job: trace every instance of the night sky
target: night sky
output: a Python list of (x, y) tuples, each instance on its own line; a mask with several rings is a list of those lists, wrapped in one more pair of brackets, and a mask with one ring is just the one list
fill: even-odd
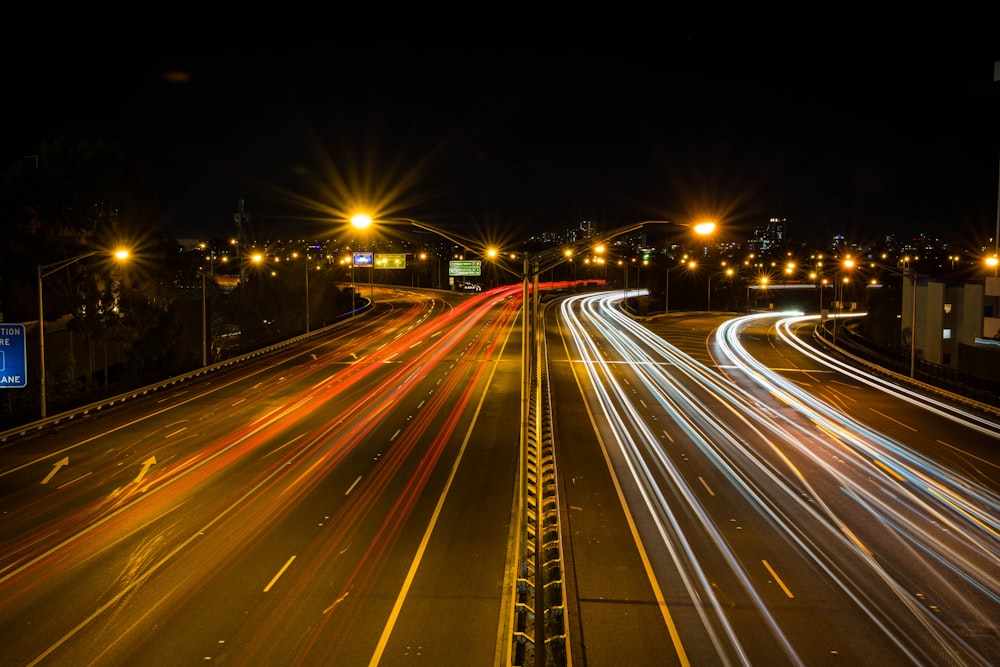
[(131, 49), (127, 56), (84, 55), (53, 61), (5, 53), (8, 120), (2, 146), (4, 163), (33, 154), (42, 139), (96, 137), (117, 141), (144, 166), (158, 194), (158, 226), (180, 239), (231, 235), (238, 198), (246, 200), (252, 234), (261, 238), (330, 237), (333, 221), (363, 205), (386, 217), (407, 217), (504, 240), (573, 226), (588, 219), (607, 229), (650, 218), (689, 221), (712, 217), (738, 237), (772, 217), (786, 218), (793, 240), (825, 240), (837, 232), (864, 243), (886, 233), (943, 235), (972, 244), (992, 236), (996, 224), (1000, 154), (1000, 84), (993, 81), (1000, 40), (899, 38), (782, 39), (773, 34), (705, 48), (704, 35), (602, 39), (595, 35), (554, 39), (470, 36), (427, 39), (370, 38), (358, 43), (288, 48), (244, 45), (177, 56)]

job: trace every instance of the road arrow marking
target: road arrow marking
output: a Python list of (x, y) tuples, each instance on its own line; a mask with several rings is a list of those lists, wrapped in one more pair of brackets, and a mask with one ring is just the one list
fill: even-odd
[(52, 470), (48, 474), (41, 482), (42, 485), (47, 484), (62, 467), (68, 465), (69, 461), (68, 457), (64, 457), (64, 458), (56, 462), (53, 466)]
[(140, 482), (150, 467), (156, 464), (155, 456), (152, 456), (142, 463), (143, 467), (135, 480), (135, 484), (136, 483)]

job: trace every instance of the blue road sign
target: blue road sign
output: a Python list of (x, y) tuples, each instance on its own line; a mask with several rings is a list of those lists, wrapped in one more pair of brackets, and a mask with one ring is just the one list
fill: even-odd
[(11, 388), (23, 388), (27, 386), (26, 362), (26, 341), (25, 328), (23, 324), (10, 324), (0, 323), (0, 389)]
[(355, 266), (374, 266), (374, 252), (354, 252), (352, 261)]

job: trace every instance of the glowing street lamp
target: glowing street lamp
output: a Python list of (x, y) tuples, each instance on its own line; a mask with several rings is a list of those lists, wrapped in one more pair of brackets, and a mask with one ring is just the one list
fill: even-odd
[[(717, 228), (717, 224), (713, 221), (704, 221), (691, 226), (697, 236), (708, 236), (714, 234)], [(669, 315), (669, 277), (670, 271), (679, 267), (670, 267), (665, 272), (665, 300), (664, 315)], [(656, 221), (662, 224), (671, 224), (685, 226), (689, 226), (677, 223), (662, 221)], [(689, 263), (689, 268), (694, 268), (696, 265), (693, 261)]]
[(672, 271), (681, 268), (687, 268), (693, 271), (697, 266), (697, 262), (693, 260), (689, 260), (673, 267), (668, 267), (666, 271), (665, 286), (666, 293), (665, 296), (665, 304), (664, 315), (669, 315), (669, 276)]
[[(761, 276), (759, 282), (759, 286), (753, 289), (765, 289), (769, 281), (768, 276)], [(750, 283), (747, 283), (747, 313), (749, 314), (751, 311), (751, 307), (750, 292), (752, 287)]]
[(822, 306), (823, 304), (823, 290), (829, 282), (828, 278), (823, 277), (819, 279), (817, 286), (819, 294), (818, 298), (819, 304), (819, 313), (822, 314), (823, 310)]
[(856, 265), (852, 258), (846, 257), (842, 263), (842, 267), (846, 270), (843, 275), (839, 283), (839, 295), (836, 302), (836, 313), (833, 325), (833, 344), (836, 345), (836, 335), (840, 317), (842, 313), (843, 304), (844, 286), (850, 283), (849, 271)]
[(340, 260), (341, 265), (346, 264), (350, 265), (351, 287), (351, 296), (352, 300), (351, 307), (351, 316), (354, 317), (356, 313), (355, 312), (356, 307), (355, 300), (356, 288), (354, 266), (353, 255), (348, 255)]
[[(362, 231), (366, 231), (372, 226), (373, 222), (371, 216), (365, 213), (360, 213), (353, 215), (350, 219), (350, 224), (355, 228)], [(373, 307), (375, 302), (374, 287), (374, 261), (371, 262), (370, 269), (371, 304)]]
[[(48, 276), (81, 260), (97, 255), (100, 251), (92, 251), (64, 260), (46, 265), (37, 266), (38, 290), (38, 300), (40, 353), (39, 357), (40, 365), (40, 403), (41, 419), (47, 418), (46, 391), (46, 376), (44, 330), (43, 279)], [(126, 260), (130, 254), (127, 250), (121, 249), (114, 252), (112, 256), (121, 261)]]
[[(305, 269), (305, 333), (309, 333), (310, 329), (309, 291), (309, 262), (308, 249), (303, 254)], [(291, 256), (294, 260), (298, 258), (298, 252), (293, 252)]]

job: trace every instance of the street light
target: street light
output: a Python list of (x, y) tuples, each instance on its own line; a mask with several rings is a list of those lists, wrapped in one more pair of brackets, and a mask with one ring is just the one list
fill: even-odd
[[(40, 403), (41, 419), (47, 418), (46, 391), (46, 375), (44, 333), (43, 278), (48, 276), (79, 261), (96, 255), (100, 251), (92, 251), (64, 260), (46, 265), (37, 266), (39, 309), (39, 328), (40, 352), (39, 356), (40, 366)], [(130, 254), (127, 250), (114, 251), (113, 256), (119, 260), (126, 260)]]
[(204, 268), (202, 266), (201, 275), (202, 299), (202, 320), (201, 335), (202, 363), (203, 367), (207, 365), (207, 317), (206, 278)]
[[(766, 289), (768, 282), (768, 276), (760, 276), (760, 286), (752, 289)], [(751, 311), (750, 290), (752, 288), (749, 282), (747, 285), (747, 313), (749, 314)]]
[[(205, 270), (204, 264), (201, 269), (202, 305), (202, 325), (201, 332), (202, 366), (207, 366), (207, 348), (208, 328), (207, 305), (207, 290)], [(215, 252), (209, 243), (202, 242), (198, 244), (202, 251), (202, 260), (207, 249), (209, 260), (209, 275), (212, 281), (215, 282), (214, 273), (214, 258)], [(228, 261), (228, 257), (223, 257), (222, 262)]]
[(692, 270), (697, 267), (697, 263), (693, 260), (688, 261), (676, 266), (667, 268), (665, 274), (666, 274), (665, 283), (665, 304), (664, 315), (669, 315), (669, 273), (677, 269), (686, 267)]
[[(726, 267), (724, 271), (724, 276), (728, 279), (729, 289), (729, 298), (727, 298), (727, 304), (731, 305), (732, 287), (732, 279), (736, 272), (733, 267)], [(711, 296), (710, 283), (709, 281), (709, 300)]]
[(706, 311), (711, 313), (711, 269), (712, 268), (708, 267), (707, 274), (707, 294)]
[(915, 378), (915, 355), (916, 333), (915, 327), (916, 321), (916, 308), (917, 274), (915, 268), (911, 266), (907, 266), (907, 272), (910, 278), (911, 292), (911, 305), (910, 356), (910, 375), (911, 379)]
[[(839, 295), (836, 301), (836, 312), (833, 325), (833, 334), (832, 338), (834, 346), (836, 345), (836, 336), (840, 318), (843, 307), (843, 302), (844, 286), (850, 282), (849, 274), (845, 273), (839, 282)], [(847, 256), (842, 263), (842, 267), (848, 271), (854, 267), (855, 263), (853, 259)]]
[(622, 311), (628, 312), (627, 302), (628, 282), (628, 265), (620, 256), (616, 263), (622, 268), (623, 280), (623, 294)]
[(353, 254), (342, 259), (341, 264), (347, 263), (350, 264), (351, 278), (351, 293), (352, 301), (351, 316), (355, 317), (355, 297), (356, 289), (354, 267)]
[[(707, 267), (707, 294), (706, 311), (711, 313), (711, 299), (712, 293), (711, 284), (712, 272), (711, 267)], [(734, 274), (734, 270), (730, 267), (726, 267), (720, 274), (730, 278)], [(724, 261), (722, 265), (726, 265)]]
[[(714, 233), (717, 228), (717, 224), (713, 221), (707, 221), (695, 224), (693, 226), (680, 223), (665, 221), (654, 221), (663, 224), (670, 224), (682, 226), (690, 226), (698, 236), (708, 236)], [(669, 275), (670, 271), (677, 267), (667, 268), (665, 275), (665, 302), (664, 315), (669, 315)], [(693, 261), (688, 265), (696, 265)]]
[[(363, 213), (354, 214), (350, 219), (350, 224), (358, 230), (365, 231), (369, 229), (373, 223), (371, 216)], [(374, 306), (375, 301), (374, 290), (374, 244), (373, 249), (372, 261), (370, 265), (370, 279), (371, 301), (371, 306)]]
[[(309, 333), (310, 329), (309, 290), (309, 268), (308, 249), (303, 253), (303, 257), (305, 266), (305, 333)], [(293, 251), (292, 256), (293, 259), (297, 258), (298, 253)]]

